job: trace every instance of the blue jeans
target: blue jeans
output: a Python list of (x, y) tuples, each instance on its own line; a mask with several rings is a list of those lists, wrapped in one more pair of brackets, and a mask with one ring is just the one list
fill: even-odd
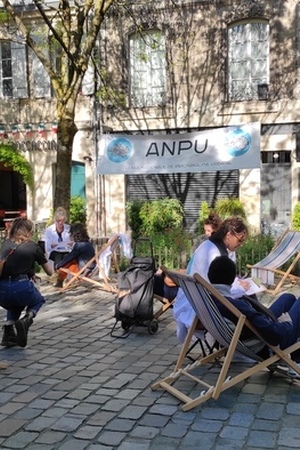
[(286, 348), (296, 342), (300, 336), (300, 298), (298, 299), (292, 294), (287, 293), (282, 295), (268, 308), (274, 313), (277, 319), (283, 312), (288, 312), (293, 322), (293, 326), (291, 332), (287, 335), (282, 336), (282, 341), (280, 345), (282, 349)]
[(0, 280), (0, 306), (7, 310), (7, 320), (14, 321), (18, 320), (23, 310), (26, 308), (26, 313), (31, 312), (34, 317), (45, 302), (44, 298), (31, 280), (12, 281)]

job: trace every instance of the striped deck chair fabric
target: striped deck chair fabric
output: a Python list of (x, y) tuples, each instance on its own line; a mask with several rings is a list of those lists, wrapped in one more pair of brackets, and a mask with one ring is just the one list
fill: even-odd
[[(241, 312), (212, 286), (197, 273), (193, 277), (168, 271), (168, 275), (183, 289), (188, 300), (196, 313), (195, 319), (188, 333), (175, 366), (171, 374), (155, 383), (151, 386), (153, 390), (162, 388), (183, 402), (182, 408), (185, 412), (211, 399), (217, 399), (221, 393), (260, 371), (269, 368), (270, 372), (276, 371), (280, 372), (287, 377), (289, 377), (288, 371), (284, 371), (277, 365), (279, 361), (284, 362), (287, 367), (292, 367), (300, 377), (300, 369), (295, 362), (290, 359), (290, 353), (300, 348), (299, 342), (284, 350), (267, 343)], [(196, 322), (199, 318), (207, 330), (220, 344), (220, 348), (206, 356), (200, 356), (194, 363), (183, 367), (185, 352), (189, 345), (196, 327)], [(214, 298), (218, 299), (236, 318), (237, 322), (235, 325), (223, 317), (216, 306)], [(236, 352), (247, 357), (252, 362), (250, 366), (241, 364), (238, 368), (233, 361), (233, 357)], [(245, 326), (253, 332), (253, 339), (242, 340), (242, 331)], [(269, 348), (270, 356), (264, 360), (256, 353), (265, 346)], [(197, 382), (197, 388), (188, 387), (186, 383), (176, 383), (183, 377), (187, 377), (193, 383)], [(208, 365), (210, 369), (213, 365), (214, 370), (201, 373), (199, 369)], [(217, 367), (215, 361), (220, 363)], [(175, 383), (180, 386), (175, 387)], [(187, 389), (187, 393), (182, 390)]]
[[(273, 250), (263, 259), (259, 262), (253, 265), (248, 265), (251, 269), (251, 276), (260, 280), (264, 284), (275, 288), (267, 290), (275, 296), (280, 291), (286, 281), (300, 281), (300, 277), (290, 274), (300, 258), (300, 231), (287, 231)], [(290, 261), (291, 261), (286, 270), (279, 270)], [(275, 277), (279, 279), (277, 285), (275, 281)]]

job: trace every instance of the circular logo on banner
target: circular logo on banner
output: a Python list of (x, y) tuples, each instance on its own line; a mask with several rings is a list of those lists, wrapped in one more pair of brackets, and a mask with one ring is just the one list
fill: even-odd
[(115, 138), (108, 144), (106, 152), (107, 152), (107, 156), (109, 160), (115, 163), (122, 163), (129, 159), (133, 152), (133, 150), (131, 142), (124, 138)]
[(250, 148), (252, 140), (250, 134), (240, 128), (230, 131), (227, 135), (226, 140), (226, 144), (228, 153), (232, 156), (239, 156), (243, 155), (248, 152)]

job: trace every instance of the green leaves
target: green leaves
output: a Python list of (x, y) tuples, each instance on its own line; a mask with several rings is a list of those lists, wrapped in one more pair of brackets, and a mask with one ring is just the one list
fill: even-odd
[(31, 166), (29, 162), (25, 159), (23, 155), (20, 154), (12, 144), (6, 143), (2, 143), (0, 146), (0, 160), (4, 165), (6, 167), (12, 167), (13, 170), (18, 173), (22, 176), (24, 182), (29, 188), (32, 191), (34, 187), (34, 182), (33, 171)]

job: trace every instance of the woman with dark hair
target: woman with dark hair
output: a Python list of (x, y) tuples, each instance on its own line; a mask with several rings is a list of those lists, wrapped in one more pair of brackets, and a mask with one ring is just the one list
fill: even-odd
[(209, 237), (213, 234), (212, 233), (216, 232), (221, 225), (222, 221), (220, 217), (215, 213), (211, 212), (208, 216), (204, 221), (204, 234), (208, 237)]
[(195, 251), (202, 242), (209, 238), (212, 234), (218, 230), (221, 225), (222, 221), (220, 217), (215, 213), (213, 212), (212, 211), (204, 221), (203, 226), (204, 230), (204, 234), (200, 235), (193, 243), (192, 252), (196, 252)]
[[(63, 287), (63, 280), (68, 276), (65, 272), (58, 270), (61, 268), (67, 268), (74, 272), (78, 272), (89, 260), (95, 256), (95, 251), (93, 246), (91, 242), (87, 231), (86, 226), (80, 223), (76, 223), (70, 226), (70, 237), (74, 244), (70, 253), (67, 254), (59, 263), (55, 264), (54, 268), (58, 273), (58, 282), (55, 287)], [(95, 263), (87, 269), (91, 270), (95, 267)]]
[[(208, 271), (211, 263), (217, 256), (226, 255), (235, 262), (236, 260), (235, 250), (244, 244), (248, 236), (248, 230), (247, 226), (241, 218), (236, 217), (232, 217), (224, 220), (216, 231), (206, 240), (200, 244), (194, 253), (188, 265), (186, 273), (190, 275), (197, 273), (208, 281)], [(184, 341), (187, 331), (191, 324), (195, 316), (194, 312), (182, 290), (180, 288), (173, 307), (174, 317), (177, 323), (177, 335), (180, 341)], [(232, 297), (242, 296), (249, 287), (248, 283), (241, 281), (240, 286), (232, 288)]]
[[(171, 301), (176, 297), (178, 291), (178, 287), (174, 284), (170, 278), (164, 275), (160, 269), (154, 274), (154, 293)], [(216, 213), (211, 212), (208, 217), (204, 221), (204, 235), (201, 235), (197, 241), (194, 245), (193, 249), (195, 250), (203, 241), (211, 236), (220, 226), (222, 222), (220, 217)], [(182, 273), (186, 270), (181, 269)]]
[[(0, 259), (5, 260), (4, 266), (0, 280), (0, 306), (7, 310), (7, 320), (3, 327), (4, 332), (1, 343), (2, 346), (11, 347), (17, 345), (24, 347), (27, 345), (27, 338), (28, 330), (33, 322), (33, 319), (45, 301), (44, 298), (36, 287), (33, 281), (35, 276), (34, 266), (36, 262), (43, 268), (47, 275), (53, 275), (52, 265), (47, 260), (38, 244), (32, 241), (33, 223), (29, 220), (22, 218), (18, 218), (14, 220), (10, 229), (8, 238), (3, 242), (0, 253)], [(22, 312), (26, 307), (26, 314), (20, 319)]]

